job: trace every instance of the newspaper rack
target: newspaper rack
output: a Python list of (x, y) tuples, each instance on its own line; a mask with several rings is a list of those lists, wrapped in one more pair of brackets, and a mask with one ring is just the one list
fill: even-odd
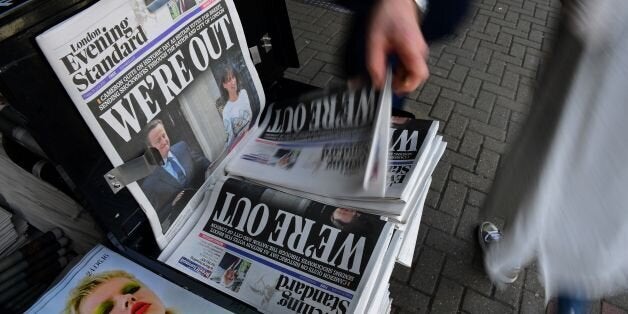
[(117, 193), (130, 183), (135, 182), (149, 175), (159, 166), (163, 165), (163, 161), (160, 157), (158, 150), (153, 147), (146, 149), (144, 154), (111, 170), (104, 175), (106, 181), (115, 195)]

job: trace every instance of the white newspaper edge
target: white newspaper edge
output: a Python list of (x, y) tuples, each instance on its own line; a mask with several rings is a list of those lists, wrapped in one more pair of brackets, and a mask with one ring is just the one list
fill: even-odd
[[(392, 107), (392, 69), (388, 67), (383, 90), (381, 90), (376, 123), (374, 130), (375, 133), (371, 142), (371, 152), (367, 161), (365, 174), (363, 180), (363, 189), (366, 191), (373, 191), (374, 195), (385, 196), (387, 179), (388, 158), (390, 135), (390, 123)], [(371, 179), (375, 176), (375, 180)]]
[(383, 262), (384, 268), (377, 274), (375, 282), (381, 283), (372, 293), (368, 299), (367, 297), (368, 302), (365, 306), (365, 308), (359, 309), (362, 312), (370, 311), (375, 308), (378, 308), (378, 302), (382, 300), (382, 296), (388, 289), (387, 285), (381, 284), (389, 282), (391, 276), (395, 265), (395, 258), (398, 254), (405, 237), (404, 231), (399, 230), (395, 230), (384, 260)]
[(425, 201), (427, 196), (432, 179), (429, 177), (418, 201), (414, 205), (416, 208), (405, 231), (406, 235), (403, 241), (398, 255), (396, 259), (398, 263), (408, 267), (412, 267), (412, 261), (417, 240)]

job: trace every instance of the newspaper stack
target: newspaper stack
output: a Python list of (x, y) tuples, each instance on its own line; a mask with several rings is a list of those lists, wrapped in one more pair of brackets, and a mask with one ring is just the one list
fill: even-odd
[(391, 96), (390, 78), (382, 91), (371, 86), (347, 87), (266, 105), (262, 86), (255, 69), (233, 0), (203, 0), (179, 2), (111, 0), (98, 2), (36, 38), (49, 63), (115, 168), (103, 176), (114, 192), (127, 187), (145, 213), (162, 252), (157, 259), (207, 285), (267, 313), (384, 313), (391, 307), (387, 283), (396, 261), (410, 266), (422, 211), (433, 170), (446, 145), (437, 134), (437, 122), (390, 116)]
[(28, 225), (26, 221), (16, 216), (14, 216), (2, 207), (0, 207), (0, 258), (10, 254), (26, 242), (26, 232), (28, 228)]
[(68, 246), (70, 242), (59, 228), (40, 234), (12, 253), (0, 259), (0, 310), (4, 313), (21, 313), (32, 304), (62, 270), (73, 256)]

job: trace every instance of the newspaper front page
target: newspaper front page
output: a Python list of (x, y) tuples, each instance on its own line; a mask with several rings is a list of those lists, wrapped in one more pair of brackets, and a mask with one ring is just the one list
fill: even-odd
[(163, 248), (193, 211), (192, 206), (186, 206), (205, 181), (210, 165), (217, 163), (247, 132), (263, 108), (265, 101), (260, 81), (250, 59), (239, 18), (231, 0), (154, 1), (133, 0), (110, 0), (98, 2), (82, 12), (38, 36), (37, 41), (66, 90), (114, 166), (118, 166), (142, 155), (149, 146), (159, 151), (155, 169), (146, 177), (127, 186), (147, 215), (159, 245)]
[(344, 88), (303, 96), (299, 99), (271, 104), (260, 121), (260, 125), (254, 138), (250, 139), (238, 154), (231, 159), (225, 168), (229, 173), (265, 183), (332, 197), (356, 197), (363, 196), (382, 197), (385, 190), (387, 150), (379, 148), (387, 148), (390, 116), (390, 100), (385, 91), (378, 91), (368, 86), (357, 88)]
[(432, 143), (438, 129), (438, 121), (415, 119), (407, 117), (393, 116), (391, 123), (391, 137), (389, 153), (388, 174), (388, 187), (386, 191), (386, 198), (399, 199), (407, 201), (411, 193), (411, 187), (408, 183), (413, 181), (413, 178), (417, 176), (421, 168), (426, 166), (425, 162)]
[(162, 261), (196, 279), (250, 304), (265, 313), (351, 313), (360, 301), (360, 297), (372, 290), (373, 283), (368, 287), (367, 282), (382, 264), (384, 254), (392, 237), (393, 225), (385, 222), (377, 216), (315, 202), (252, 183), (228, 177), (215, 185), (209, 206), (188, 235), (179, 243), (172, 242), (160, 257)]
[(231, 312), (200, 297), (180, 287), (99, 244), (86, 254), (60, 281), (37, 301), (26, 313), (128, 313), (214, 313), (219, 314)]

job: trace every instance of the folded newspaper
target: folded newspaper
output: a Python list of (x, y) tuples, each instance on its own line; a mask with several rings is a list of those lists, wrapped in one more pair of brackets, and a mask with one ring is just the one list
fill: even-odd
[(392, 100), (389, 80), (384, 90), (380, 93), (370, 87), (328, 90), (303, 96), (297, 99), (271, 104), (260, 121), (259, 126), (251, 138), (226, 166), (226, 172), (261, 182), (332, 197), (384, 197), (386, 180), (385, 169), (387, 159), (388, 135)]
[(204, 283), (252, 305), (262, 312), (271, 313), (295, 312), (300, 313), (355, 313), (357, 308), (364, 308), (376, 286), (375, 275), (382, 269), (385, 256), (396, 256), (387, 253), (395, 228), (393, 223), (385, 222), (378, 216), (328, 205), (281, 192), (264, 186), (230, 177), (224, 177), (215, 184), (209, 197), (208, 205), (200, 218), (195, 220), (191, 230), (184, 233), (163, 251), (160, 260)]
[(410, 266), (423, 206), (432, 173), (446, 145), (437, 134), (438, 122), (390, 116), (390, 77), (382, 91), (368, 86), (339, 88), (266, 105), (262, 87), (250, 57), (233, 0), (162, 1), (102, 0), (37, 37), (37, 42), (77, 108), (115, 168), (104, 176), (114, 192), (126, 186), (144, 211), (162, 251), (159, 260), (208, 285), (268, 313), (289, 312), (328, 312), (332, 313), (373, 312), (390, 308), (389, 292), (379, 282), (387, 281), (395, 261)]
[[(261, 84), (251, 60), (237, 12), (231, 0), (206, 0), (176, 11), (168, 5), (157, 6), (154, 1), (149, 8), (141, 1), (111, 0), (97, 2), (89, 8), (38, 36), (37, 42), (78, 109), (116, 169), (105, 176), (113, 187), (127, 186), (146, 214), (159, 244), (163, 249), (194, 211), (201, 188), (209, 175), (222, 171), (225, 165), (235, 174), (281, 185), (323, 194), (383, 196), (386, 182), (385, 170), (390, 116), (390, 85), (380, 92), (370, 87), (346, 88), (300, 100), (273, 104), (264, 112), (265, 99)], [(245, 155), (234, 157), (240, 149)]]

